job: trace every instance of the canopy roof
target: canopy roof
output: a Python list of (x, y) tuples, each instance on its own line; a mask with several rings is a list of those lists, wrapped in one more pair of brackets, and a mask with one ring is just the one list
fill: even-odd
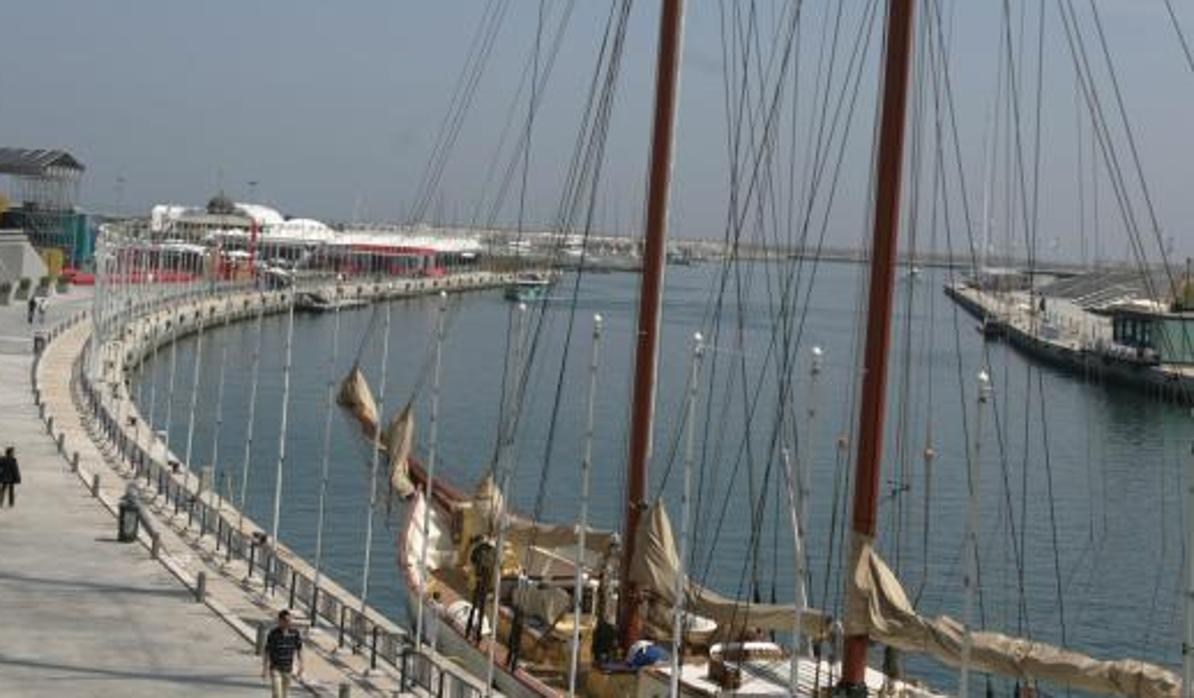
[(61, 169), (72, 170), (76, 173), (80, 173), (85, 169), (84, 165), (71, 155), (63, 150), (32, 149), (0, 147), (0, 174), (23, 176), (43, 177), (52, 175), (51, 169)]

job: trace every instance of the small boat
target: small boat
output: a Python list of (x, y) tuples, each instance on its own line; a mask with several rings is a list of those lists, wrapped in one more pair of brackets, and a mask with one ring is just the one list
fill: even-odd
[(368, 304), (364, 299), (353, 297), (340, 297), (330, 298), (325, 294), (317, 292), (303, 292), (298, 294), (295, 303), (296, 310), (311, 312), (326, 312), (361, 307)]
[(508, 300), (518, 302), (527, 302), (539, 300), (545, 297), (553, 282), (549, 277), (535, 274), (522, 276), (506, 286), (504, 292), (504, 297)]

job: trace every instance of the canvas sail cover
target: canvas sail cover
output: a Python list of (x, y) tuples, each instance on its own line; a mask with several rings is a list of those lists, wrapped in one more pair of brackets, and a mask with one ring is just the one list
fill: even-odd
[[(636, 557), (630, 562), (630, 576), (632, 581), (649, 591), (665, 604), (674, 603), (676, 578), (679, 573), (679, 559), (669, 518), (661, 502), (656, 501), (640, 520), (637, 533)], [(791, 632), (796, 614), (796, 605), (747, 603), (724, 597), (689, 579), (687, 586), (686, 608), (692, 612), (716, 621), (721, 628), (760, 628), (767, 631)], [(813, 609), (802, 609), (802, 633), (809, 637), (820, 638), (828, 635), (829, 621), (823, 612)]]
[[(557, 548), (577, 545), (579, 530), (578, 526), (548, 524), (536, 522), (511, 512), (507, 518), (505, 539), (514, 546), (532, 545), (544, 548)], [(487, 473), (477, 485), (466, 516), (469, 520), (466, 527), (470, 533), (485, 533), (491, 535), (496, 531), (497, 518), (504, 506), (504, 497), (491, 472)], [(609, 550), (616, 536), (612, 531), (586, 528), (585, 549), (603, 554)]]
[(403, 499), (409, 498), (415, 491), (415, 487), (410, 477), (409, 468), (409, 459), (413, 443), (415, 426), (412, 405), (408, 405), (391, 422), (387, 428), (384, 439), (390, 464), (390, 485), (394, 492)]
[[(990, 632), (973, 632), (970, 666), (977, 671), (1027, 679), (1043, 680), (1089, 692), (1138, 698), (1177, 698), (1180, 693), (1180, 678), (1160, 666), (1136, 660), (1105, 661), (1047, 644)], [(872, 541), (860, 536), (855, 539), (853, 553), (856, 564), (846, 603), (846, 633), (850, 635), (867, 634), (874, 640), (905, 651), (924, 653), (955, 667), (961, 665), (964, 636), (963, 625), (949, 616), (922, 617), (914, 610), (896, 576), (874, 550)]]
[(374, 439), (379, 429), (379, 417), (377, 407), (366, 380), (359, 367), (354, 365), (351, 371), (341, 383), (337, 396), (337, 404), (346, 409), (360, 425), (367, 438)]

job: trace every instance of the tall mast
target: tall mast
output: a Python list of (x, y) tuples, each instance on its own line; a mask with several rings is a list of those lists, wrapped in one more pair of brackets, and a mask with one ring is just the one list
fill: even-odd
[(655, 101), (642, 279), (640, 289), (628, 471), (628, 485), (624, 524), (624, 542), (621, 566), (618, 618), (621, 644), (627, 648), (642, 635), (638, 589), (629, 579), (630, 561), (634, 558), (636, 545), (635, 534), (641, 513), (644, 509), (648, 481), (647, 468), (651, 448), (658, 347), (659, 318), (662, 295), (676, 106), (679, 78), (679, 63), (681, 50), (684, 0), (663, 0), (660, 24)]
[[(853, 502), (852, 529), (856, 539), (869, 539), (875, 537), (884, 422), (895, 266), (896, 262), (906, 104), (912, 37), (914, 0), (889, 0), (882, 110), (876, 178), (876, 201), (873, 234), (862, 394), (859, 422), (860, 432)], [(865, 676), (869, 638), (864, 634), (847, 636), (840, 695), (866, 696)]]

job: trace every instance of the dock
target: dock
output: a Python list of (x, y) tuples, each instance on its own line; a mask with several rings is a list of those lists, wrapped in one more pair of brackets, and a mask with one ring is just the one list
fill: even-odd
[(978, 329), (988, 336), (1001, 338), (1030, 358), (1093, 382), (1114, 384), (1140, 391), (1162, 401), (1188, 405), (1194, 403), (1194, 366), (1182, 364), (1152, 363), (1140, 361), (1137, 356), (1112, 342), (1112, 323), (1107, 316), (1092, 312), (1065, 298), (1046, 297), (1043, 312), (1040, 307), (1041, 296), (1022, 291), (990, 292), (962, 283), (945, 286), (945, 294), (979, 321)]
[[(95, 382), (84, 368), (92, 332), (90, 290), (54, 300), (46, 326), (26, 328), (23, 307), (0, 307), (0, 368), (6, 387), (0, 439), (17, 447), (24, 483), (17, 488), (17, 508), (0, 510), (0, 592), (9, 600), (5, 629), (0, 629), (0, 683), (21, 695), (260, 695), (269, 688), (260, 675), (259, 647), (278, 610), (292, 608), (305, 635), (304, 675), (296, 693), (321, 696), (482, 695), (485, 687), (445, 657), (412, 650), (405, 629), (323, 575), (316, 587), (313, 567), (280, 543), (271, 562), (265, 531), (184, 467), (171, 467), (178, 459), (144, 425), (122, 382), (127, 364), (143, 360), (176, 331), (181, 336), (198, 329), (200, 318), (208, 325), (288, 309), (293, 290), (263, 291), (232, 287), (163, 295), (136, 305), (122, 315), (116, 338), (101, 347), (102, 369)], [(505, 275), (478, 272), (434, 279), (353, 280), (339, 284), (342, 292), (367, 301), (496, 287), (509, 282)], [(137, 545), (116, 542), (116, 513), (130, 485), (135, 487), (144, 520)], [(34, 359), (32, 330), (42, 330), (48, 343)], [(335, 282), (317, 280), (301, 290), (328, 290)]]

